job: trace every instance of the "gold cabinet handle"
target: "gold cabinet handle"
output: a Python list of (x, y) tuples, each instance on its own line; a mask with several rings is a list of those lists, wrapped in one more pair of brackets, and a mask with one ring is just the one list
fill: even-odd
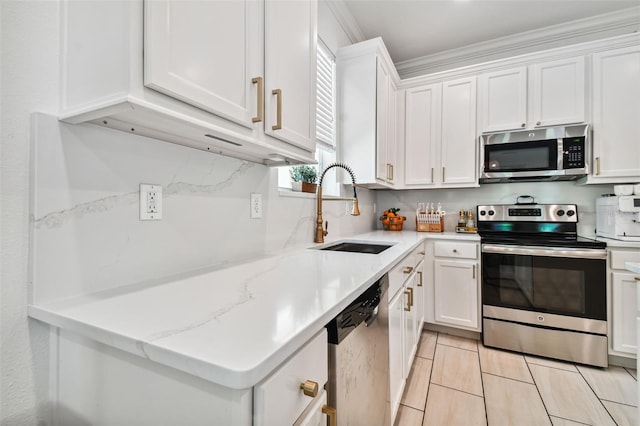
[(637, 281), (640, 281), (640, 276), (637, 276), (633, 278)]
[(412, 292), (408, 290), (405, 290), (404, 293), (405, 295), (409, 296), (409, 298), (407, 302), (407, 306), (403, 310), (408, 312), (411, 311), (411, 296)]
[(434, 181), (434, 169), (432, 166), (431, 171), (431, 183), (435, 182)]
[(410, 266), (408, 266), (404, 268), (403, 271), (404, 274), (410, 274), (413, 270), (414, 268)]
[(252, 79), (252, 84), (257, 84), (257, 116), (253, 117), (252, 120), (253, 123), (260, 122), (263, 120), (264, 108), (263, 77), (256, 77)]
[(390, 176), (390, 180), (393, 181), (394, 179), (394, 169), (393, 164), (390, 164), (390, 169), (391, 173)]
[(423, 272), (421, 271), (417, 271), (417, 273), (419, 277), (419, 283), (417, 285), (418, 287), (422, 287), (423, 285)]
[(596, 175), (600, 175), (600, 157), (597, 157), (595, 158), (596, 162)]
[(536, 124), (538, 126), (542, 125), (541, 124), (541, 121), (537, 121)]
[(418, 253), (418, 254), (423, 256), (424, 254), (425, 256), (425, 252), (423, 251), (421, 252)]
[(442, 170), (442, 181), (444, 184), (445, 180), (445, 167), (443, 167)]
[(526, 127), (526, 123), (522, 123), (521, 126), (522, 128)]
[(472, 276), (473, 279), (477, 278), (476, 277), (476, 265), (473, 265)]
[(329, 406), (325, 404), (322, 408), (322, 413), (326, 415), (327, 415), (329, 422), (328, 421), (328, 426), (337, 426), (337, 412), (336, 408), (332, 407)]
[(272, 90), (272, 95), (275, 95), (277, 98), (276, 121), (276, 125), (272, 126), (272, 130), (280, 130), (282, 127), (282, 93), (281, 89), (276, 89)]
[(414, 289), (411, 287), (407, 287), (407, 289), (409, 292), (409, 304), (411, 307), (414, 306)]
[(303, 391), (304, 395), (314, 398), (317, 396), (318, 392), (318, 387), (319, 389), (318, 383), (310, 380), (306, 380), (305, 382), (300, 384), (300, 388)]

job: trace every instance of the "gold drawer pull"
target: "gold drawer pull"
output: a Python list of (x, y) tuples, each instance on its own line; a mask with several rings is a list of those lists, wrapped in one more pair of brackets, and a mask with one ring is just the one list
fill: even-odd
[(412, 287), (407, 287), (407, 289), (409, 292), (409, 304), (411, 307), (414, 306), (414, 296), (413, 298), (414, 292)]
[(263, 111), (264, 113), (263, 106), (264, 102), (263, 101), (263, 77), (256, 77), (252, 79), (252, 84), (257, 84), (257, 116), (252, 118), (252, 123), (261, 122), (263, 119)]
[(410, 312), (411, 310), (411, 298), (412, 292), (408, 290), (405, 290), (404, 293), (405, 295), (409, 296), (409, 298), (407, 302), (407, 306), (404, 309), (404, 311)]
[(272, 126), (272, 130), (280, 130), (282, 127), (282, 93), (281, 89), (275, 89), (271, 91), (274, 96), (275, 94), (277, 98), (276, 121), (277, 121), (276, 125)]
[(637, 281), (640, 281), (640, 276), (637, 276), (633, 278)]
[(336, 408), (332, 407), (329, 406), (325, 404), (322, 408), (322, 413), (326, 415), (327, 415), (329, 422), (328, 421), (328, 426), (337, 426), (337, 412)]
[(476, 265), (473, 265), (473, 267), (472, 278), (475, 279), (476, 277)]
[(403, 271), (404, 274), (410, 274), (413, 270), (414, 268), (410, 266), (408, 266), (404, 268)]
[(305, 395), (314, 398), (317, 396), (318, 392), (318, 383), (310, 380), (308, 380), (303, 383), (300, 384), (300, 390), (301, 388), (304, 394)]
[(601, 171), (600, 170), (600, 157), (596, 157), (596, 175), (600, 175)]
[(421, 271), (417, 271), (417, 273), (419, 277), (419, 283), (417, 285), (418, 287), (422, 287), (423, 285), (423, 272)]

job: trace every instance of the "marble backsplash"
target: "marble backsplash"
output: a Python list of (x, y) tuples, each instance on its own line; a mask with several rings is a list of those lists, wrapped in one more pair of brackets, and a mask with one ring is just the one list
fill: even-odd
[[(578, 227), (578, 234), (585, 236), (593, 236), (596, 224), (595, 209), (595, 199), (604, 194), (613, 193), (613, 185), (577, 185), (573, 182), (539, 182), (486, 184), (476, 188), (393, 191), (377, 191), (377, 214), (381, 215), (384, 210), (391, 207), (401, 208), (400, 214), (407, 217), (406, 228), (415, 230), (415, 211), (419, 202), (432, 203), (436, 206), (439, 201), (447, 213), (445, 217), (445, 231), (454, 231), (457, 223), (459, 211), (472, 209), (475, 215), (476, 205), (495, 204), (511, 204), (516, 202), (518, 196), (525, 195), (533, 196), (536, 202), (544, 204), (566, 203), (577, 205), (579, 218)], [(381, 229), (381, 225), (379, 221), (376, 226)]]
[[(31, 286), (30, 303), (42, 303), (175, 275), (190, 271), (243, 261), (296, 247), (312, 246), (315, 226), (315, 198), (311, 196), (282, 196), (277, 188), (277, 170), (268, 167), (88, 124), (72, 125), (59, 122), (55, 117), (34, 113), (32, 120), (31, 242), (30, 246)], [(362, 216), (354, 217), (347, 215), (347, 201), (324, 202), (324, 219), (329, 221), (328, 241), (371, 230), (375, 225), (375, 192), (358, 189)], [(139, 221), (139, 187), (140, 183), (160, 184), (163, 188), (163, 219), (159, 221)], [(261, 193), (263, 200), (263, 219), (250, 219), (250, 193)]]

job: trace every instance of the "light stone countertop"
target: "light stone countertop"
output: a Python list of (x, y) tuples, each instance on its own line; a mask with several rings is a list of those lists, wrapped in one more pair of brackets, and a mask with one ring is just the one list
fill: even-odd
[(478, 234), (458, 234), (451, 232), (434, 234), (411, 231), (396, 232), (374, 231), (339, 240), (383, 242), (394, 243), (392, 247), (377, 255), (316, 250), (313, 242), (306, 247), (228, 267), (195, 272), (36, 306), (29, 305), (29, 316), (55, 326), (233, 389), (244, 389), (255, 385), (290, 356), (369, 286), (386, 273), (421, 242), (429, 238), (480, 241)]
[(637, 274), (640, 274), (640, 262), (625, 262), (625, 268), (628, 270)]

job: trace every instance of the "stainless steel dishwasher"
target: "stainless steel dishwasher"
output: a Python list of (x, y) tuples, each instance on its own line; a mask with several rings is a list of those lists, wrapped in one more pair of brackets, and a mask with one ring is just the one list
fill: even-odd
[(337, 414), (337, 425), (342, 426), (377, 425), (390, 426), (389, 369), (388, 280), (386, 275), (371, 286), (327, 325), (329, 344), (329, 376), (327, 386), (328, 405), (335, 407)]

